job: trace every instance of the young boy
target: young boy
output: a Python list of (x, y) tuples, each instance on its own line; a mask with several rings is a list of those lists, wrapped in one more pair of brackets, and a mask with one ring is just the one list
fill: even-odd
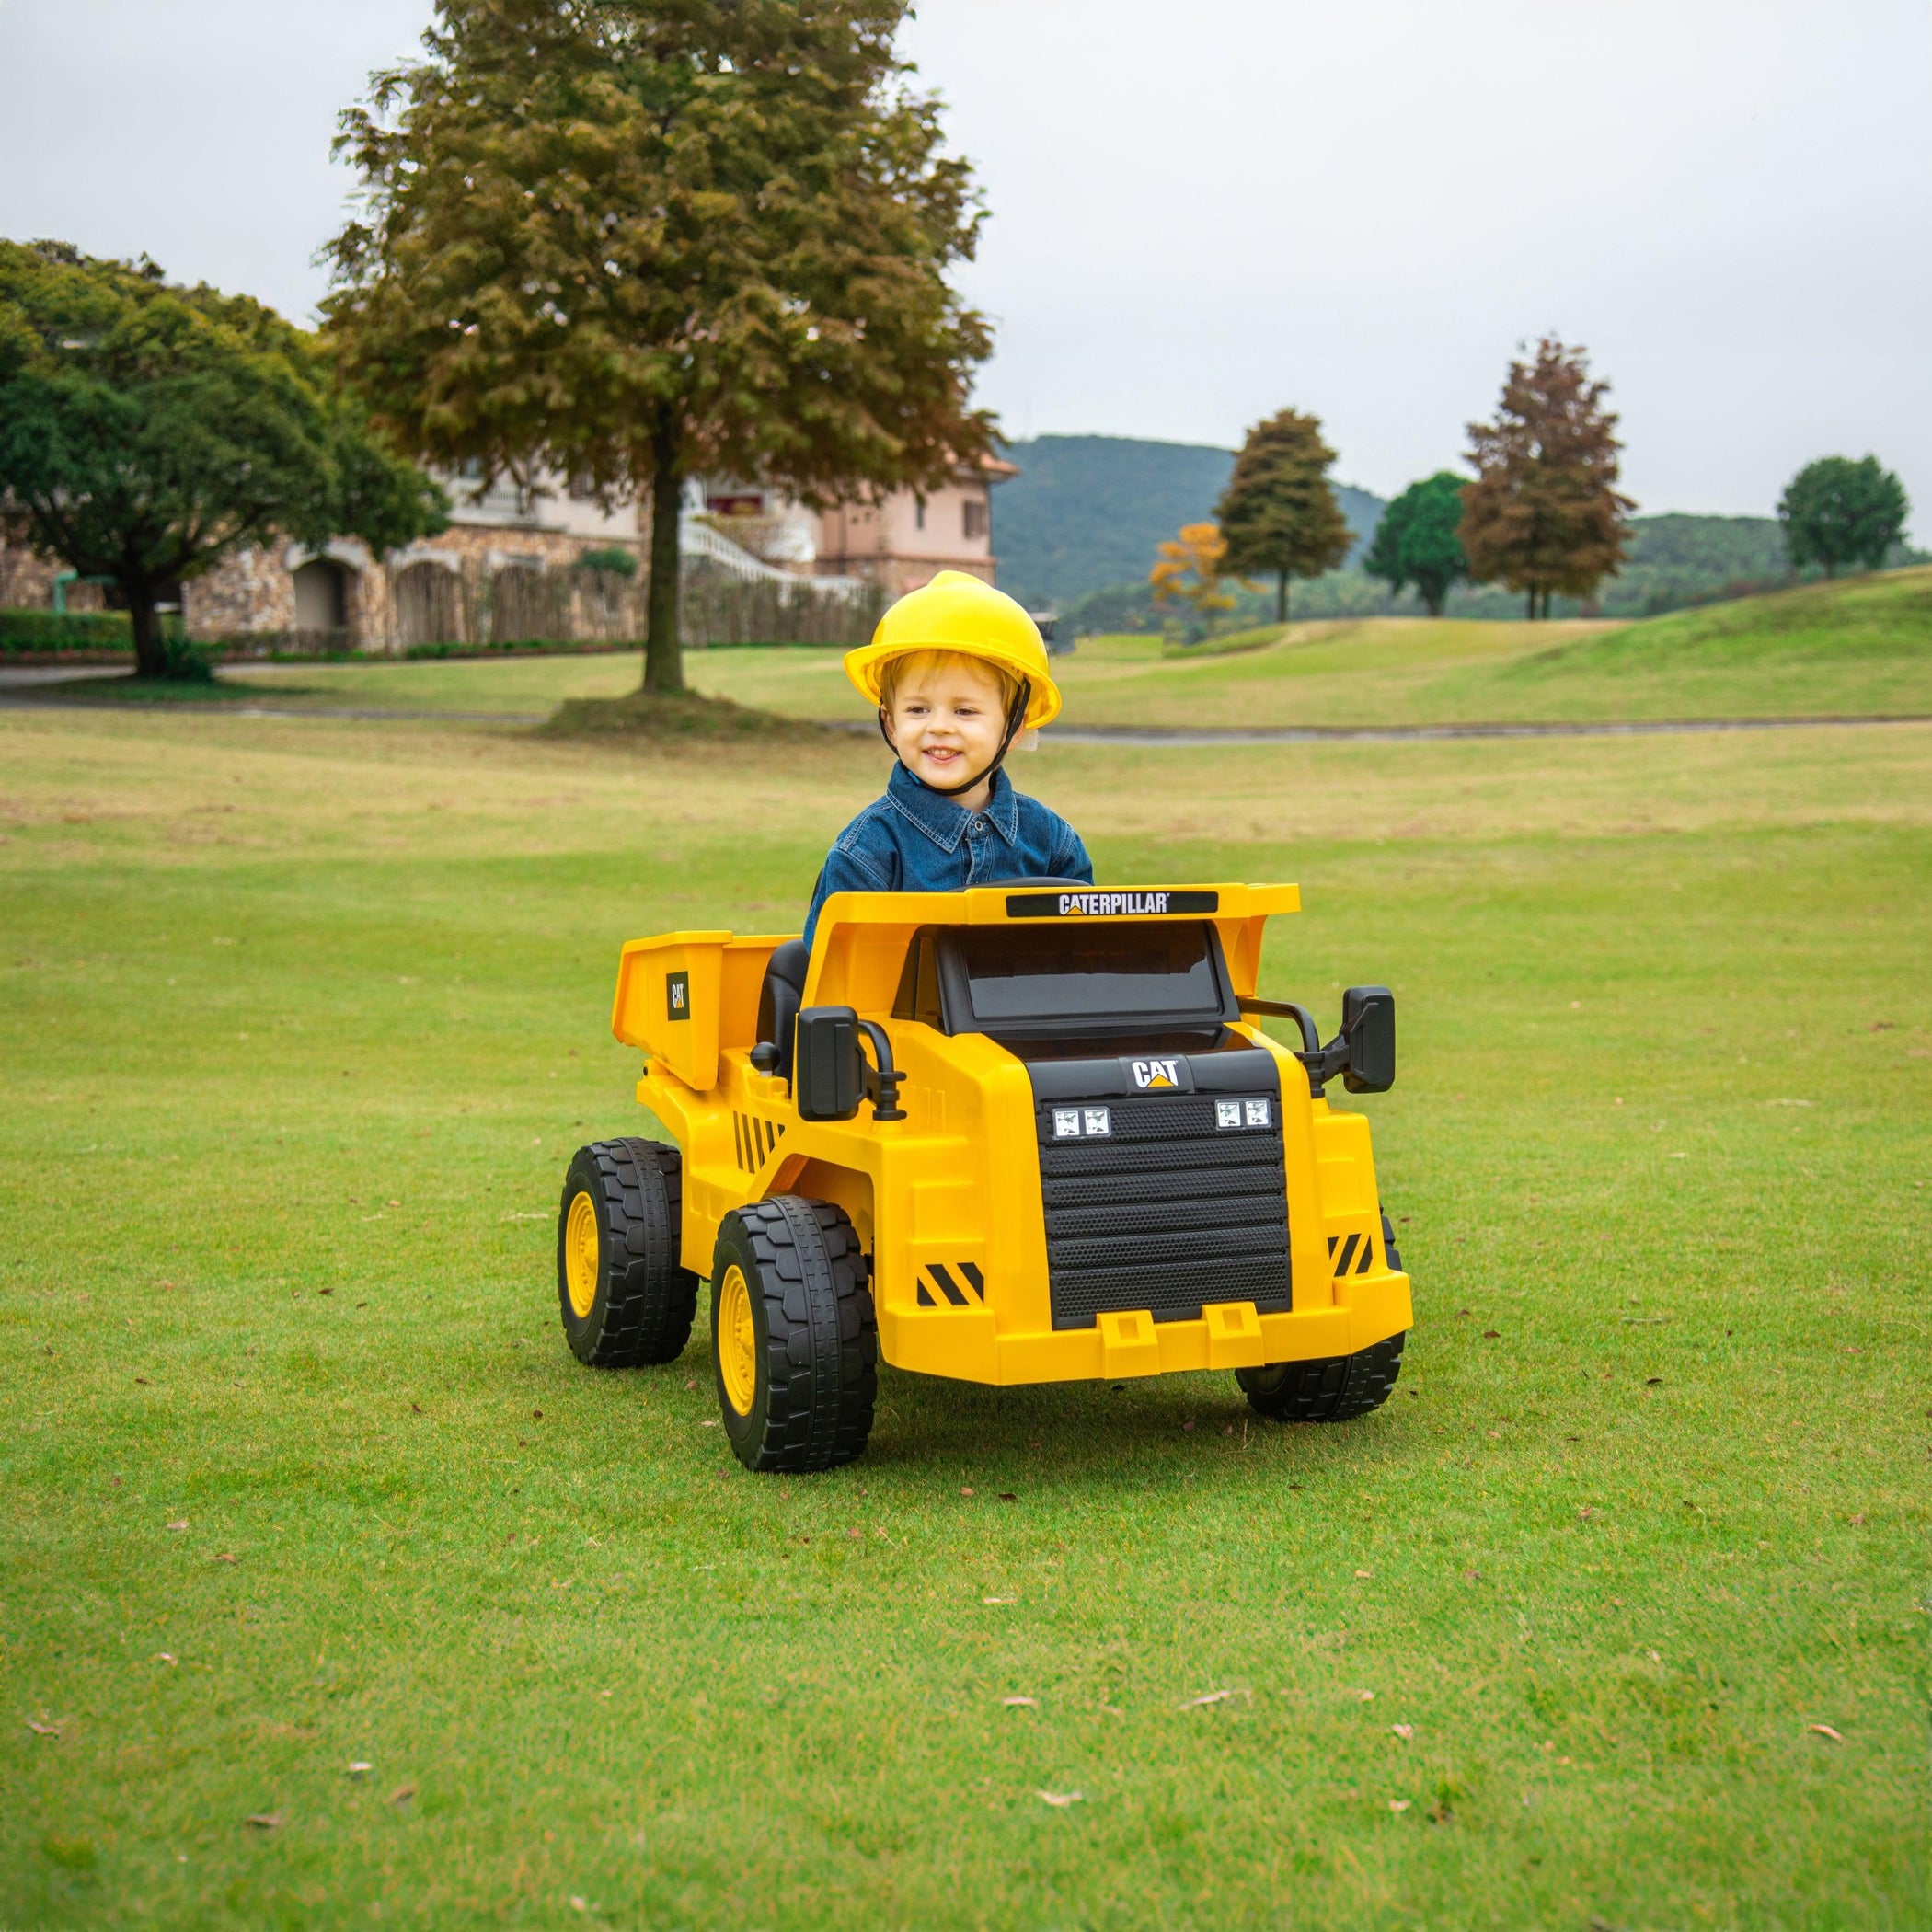
[(1057, 716), (1061, 703), (1038, 628), (1018, 602), (966, 573), (948, 569), (893, 604), (881, 618), (870, 644), (849, 652), (844, 665), (856, 686), (878, 706), (880, 729), (897, 757), (885, 794), (838, 834), (817, 881), (802, 936), (810, 947), (823, 901), (837, 891), (949, 891), (984, 881), (1044, 876), (1093, 883), (1092, 863), (1074, 829), (1052, 810), (1016, 791), (1000, 765), (1018, 735)]

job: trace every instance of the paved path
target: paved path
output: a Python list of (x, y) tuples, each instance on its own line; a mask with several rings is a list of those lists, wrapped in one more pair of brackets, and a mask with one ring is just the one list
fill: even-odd
[[(1932, 723), (1932, 716), (1902, 714), (1876, 716), (1643, 720), (1460, 723), (1434, 725), (1177, 728), (1101, 725), (1053, 725), (1046, 735), (1052, 743), (1171, 747), (1336, 742), (1373, 742), (1656, 735), (1832, 727), (1862, 727)], [(546, 722), (550, 713), (287, 704), (234, 699), (205, 700), (204, 716), (377, 720), (422, 720), (524, 726)], [(0, 704), (47, 708), (129, 710), (144, 701), (42, 695), (32, 688), (58, 682), (124, 674), (112, 667), (65, 669), (0, 669)], [(203, 700), (145, 700), (152, 710), (176, 716), (194, 709)], [(877, 729), (870, 720), (827, 720), (827, 728), (869, 738)]]

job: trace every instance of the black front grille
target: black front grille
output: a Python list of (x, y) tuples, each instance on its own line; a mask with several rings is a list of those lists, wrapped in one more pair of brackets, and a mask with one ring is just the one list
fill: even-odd
[[(1149, 1309), (1156, 1320), (1196, 1318), (1206, 1303), (1249, 1300), (1265, 1312), (1291, 1306), (1284, 1159), (1278, 1094), (1248, 1087), (1244, 1094), (1181, 1092), (1106, 1096), (1110, 1131), (1103, 1136), (1055, 1139), (1053, 1113), (1070, 1101), (1046, 1101), (1039, 1107), (1040, 1156), (1054, 1328), (1089, 1328), (1102, 1311)], [(1217, 1128), (1216, 1102), (1250, 1098), (1268, 1100), (1268, 1128)]]

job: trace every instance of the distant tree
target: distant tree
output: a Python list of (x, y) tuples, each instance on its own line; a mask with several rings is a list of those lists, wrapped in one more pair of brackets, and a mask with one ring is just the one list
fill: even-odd
[(1468, 575), (1468, 562), (1458, 534), (1462, 518), (1464, 479), (1448, 471), (1441, 471), (1409, 486), (1386, 508), (1362, 567), (1367, 574), (1382, 579), (1397, 593), (1408, 584), (1414, 583), (1431, 616), (1439, 617), (1449, 588)]
[(1778, 507), (1788, 554), (1794, 568), (1822, 563), (1827, 578), (1834, 578), (1841, 565), (1859, 561), (1869, 569), (1877, 569), (1903, 532), (1910, 507), (1901, 480), (1869, 454), (1859, 462), (1838, 456), (1819, 459), (1803, 467), (1788, 485)]
[(935, 487), (991, 449), (992, 419), (968, 405), (973, 370), (991, 350), (989, 325), (947, 285), (946, 270), (974, 251), (981, 214), (967, 162), (943, 156), (937, 99), (910, 92), (893, 45), (906, 0), (614, 0), (545, 6), (529, 0), (440, 0), (421, 60), (374, 76), (373, 104), (346, 113), (339, 141), (364, 182), (366, 208), (331, 244), (338, 285), (325, 307), (349, 368), (411, 452), (443, 466), (471, 462), (532, 488), (541, 472), (587, 477), (607, 507), (637, 491), (651, 501), (645, 688), (680, 690), (678, 522), (684, 479), (710, 469), (762, 479), (814, 503), (887, 486)]
[(1215, 512), (1227, 544), (1227, 569), (1243, 576), (1273, 575), (1277, 581), (1277, 621), (1287, 621), (1290, 578), (1317, 576), (1344, 560), (1353, 539), (1326, 474), (1336, 454), (1322, 440), (1320, 419), (1287, 409), (1250, 429)]
[(65, 243), (0, 244), (0, 523), (14, 538), (86, 576), (110, 579), (128, 607), (139, 675), (166, 676), (171, 667), (154, 605), (161, 591), (206, 572), (237, 546), (284, 536), (314, 544), (357, 535), (380, 553), (443, 525), (440, 496), (427, 479), (373, 438), (357, 403), (339, 389), (314, 339), (250, 299), (167, 284), (160, 270), (88, 259)]
[(1528, 617), (1547, 616), (1553, 592), (1586, 597), (1619, 565), (1627, 541), (1624, 520), (1636, 504), (1615, 489), (1619, 474), (1616, 417), (1601, 407), (1609, 385), (1589, 378), (1585, 351), (1547, 336), (1539, 342), (1534, 362), (1512, 362), (1494, 423), (1468, 424), (1476, 481), (1464, 486), (1460, 537), (1475, 581), (1500, 581), (1528, 595)]
[(1234, 607), (1235, 599), (1222, 588), (1228, 546), (1217, 524), (1203, 522), (1183, 525), (1175, 539), (1164, 540), (1158, 546), (1158, 558), (1148, 577), (1156, 606), (1179, 600), (1189, 604), (1204, 624), (1212, 623), (1213, 616)]

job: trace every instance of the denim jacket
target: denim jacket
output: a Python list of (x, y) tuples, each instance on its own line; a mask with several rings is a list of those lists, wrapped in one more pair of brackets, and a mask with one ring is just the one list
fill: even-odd
[(896, 762), (884, 796), (854, 819), (834, 841), (815, 886), (802, 937), (811, 945), (821, 910), (828, 896), (838, 891), (955, 891), (983, 880), (1032, 877), (1063, 877), (1093, 883), (1092, 863), (1077, 834), (1058, 813), (1014, 789), (1003, 769), (995, 772), (989, 803), (977, 813), (933, 791)]

